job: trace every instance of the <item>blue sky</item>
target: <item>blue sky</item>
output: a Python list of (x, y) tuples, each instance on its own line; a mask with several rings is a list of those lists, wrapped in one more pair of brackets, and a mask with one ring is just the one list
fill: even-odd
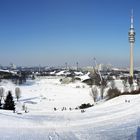
[(134, 52), (135, 54), (135, 66), (140, 66), (140, 13), (139, 9), (140, 1), (138, 0), (1, 0), (0, 3), (0, 64), (7, 65), (12, 62), (18, 65), (30, 66), (37, 65), (55, 66), (62, 65), (66, 62), (70, 65), (74, 65), (78, 61), (80, 66), (93, 65), (93, 59), (95, 56), (99, 63), (110, 63), (117, 66), (125, 67), (129, 65), (129, 51), (128, 32), (130, 25), (130, 19), (131, 9), (134, 8), (134, 20), (136, 35), (136, 40)]

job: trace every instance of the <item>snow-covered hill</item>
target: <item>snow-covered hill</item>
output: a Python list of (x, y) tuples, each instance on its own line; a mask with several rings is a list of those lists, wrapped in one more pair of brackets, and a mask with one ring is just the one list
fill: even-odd
[[(89, 108), (83, 113), (79, 110), (73, 109), (83, 103), (94, 103), (89, 93), (90, 88), (84, 84), (80, 83), (66, 84), (61, 84), (58, 79), (39, 79), (35, 81), (28, 81), (26, 85), (20, 86), (22, 93), (22, 97), (17, 105), (17, 109), (18, 113), (13, 113), (12, 111), (8, 111), (0, 110), (0, 139), (3, 140), (124, 140), (136, 140), (140, 139), (140, 101), (140, 95), (129, 95), (121, 96)], [(11, 83), (4, 81), (1, 85), (6, 89), (14, 92), (15, 86)], [(29, 112), (25, 113), (21, 108), (24, 103), (27, 107)], [(66, 110), (61, 111), (63, 107), (66, 107)], [(54, 112), (54, 107), (58, 109)], [(72, 107), (72, 110), (68, 109)]]

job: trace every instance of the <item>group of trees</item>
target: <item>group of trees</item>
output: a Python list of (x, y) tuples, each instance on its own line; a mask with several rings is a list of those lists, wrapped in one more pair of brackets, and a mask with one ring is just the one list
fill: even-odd
[[(10, 91), (7, 92), (7, 95), (5, 95), (5, 92), (3, 87), (0, 87), (0, 107), (1, 109), (10, 110), (15, 110), (15, 104), (12, 94), (12, 92)], [(19, 87), (16, 87), (15, 90), (15, 97), (17, 101), (18, 101), (21, 96), (21, 92)]]
[[(104, 98), (104, 94), (105, 90), (107, 87), (107, 80), (103, 79), (102, 80), (101, 82), (100, 80), (100, 84), (92, 86), (91, 89), (91, 94), (90, 94), (95, 102), (97, 102), (99, 100)], [(100, 88), (100, 92), (99, 90)], [(99, 94), (100, 94), (100, 95), (99, 96)]]
[(94, 101), (96, 102), (100, 100), (105, 98), (106, 99), (108, 100), (121, 95), (134, 94), (139, 94), (140, 92), (140, 81), (138, 78), (137, 81), (135, 80), (131, 77), (123, 79), (122, 78), (122, 83), (123, 89), (120, 91), (116, 85), (116, 84), (115, 80), (107, 81), (106, 81), (100, 84), (102, 85), (98, 86), (100, 85), (96, 85), (92, 86), (90, 95), (91, 95)]

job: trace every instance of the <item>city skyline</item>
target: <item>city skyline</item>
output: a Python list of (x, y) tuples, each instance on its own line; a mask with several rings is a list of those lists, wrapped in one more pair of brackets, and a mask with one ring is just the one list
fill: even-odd
[(83, 0), (39, 0), (20, 0), (22, 1), (14, 0), (13, 1), (7, 0), (2, 0), (0, 3), (0, 50), (0, 64), (7, 65), (11, 62), (17, 65), (29, 66), (36, 65), (46, 65), (52, 66), (65, 65), (65, 61), (70, 65), (76, 65), (76, 62), (79, 62), (79, 66), (88, 66), (94, 64), (93, 58), (96, 57), (98, 63), (112, 64), (113, 66), (128, 67), (129, 65), (129, 52), (128, 31), (130, 24), (131, 9), (134, 8), (134, 23), (136, 34), (136, 40), (134, 50), (134, 63), (136, 67), (140, 67), (140, 40), (139, 42), (140, 34), (140, 21), (139, 6), (140, 2), (137, 0), (88, 0), (87, 1)]

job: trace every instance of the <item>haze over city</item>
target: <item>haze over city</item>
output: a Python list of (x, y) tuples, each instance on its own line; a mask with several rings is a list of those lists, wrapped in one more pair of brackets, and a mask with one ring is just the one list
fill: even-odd
[(11, 62), (15, 63), (17, 65), (31, 66), (36, 65), (47, 65), (52, 66), (64, 65), (66, 61), (69, 65), (75, 65), (78, 61), (80, 66), (84, 66), (93, 65), (93, 59), (95, 56), (99, 63), (103, 63), (107, 64), (110, 63), (115, 66), (128, 67), (129, 65), (129, 50), (128, 33), (130, 26), (130, 21), (131, 9), (134, 8), (134, 25), (136, 33), (136, 40), (134, 50), (134, 58), (135, 66), (139, 67), (140, 61), (140, 40), (139, 42), (140, 34), (140, 19), (139, 6), (140, 2), (137, 0), (39, 0), (1, 0), (0, 4), (0, 64), (7, 65)]

